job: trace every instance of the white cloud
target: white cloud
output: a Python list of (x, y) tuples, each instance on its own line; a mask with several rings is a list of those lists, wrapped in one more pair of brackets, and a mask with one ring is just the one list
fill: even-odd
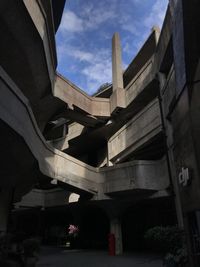
[(92, 94), (97, 91), (98, 87), (102, 85), (103, 83), (107, 82), (111, 82), (111, 66), (110, 62), (111, 61), (101, 62), (94, 64), (92, 64), (86, 67), (80, 72), (86, 76), (87, 92), (90, 94)]
[(70, 11), (65, 11), (63, 15), (61, 24), (60, 26), (60, 30), (63, 31), (75, 32), (79, 32), (83, 31), (83, 20), (77, 16), (74, 12)]
[(151, 11), (147, 17), (146, 17), (144, 21), (144, 25), (149, 28), (151, 28), (155, 25), (157, 25), (161, 27), (162, 25), (166, 10), (166, 2), (164, 1), (157, 0), (153, 6)]
[[(84, 89), (87, 93), (92, 94), (97, 90), (99, 86), (106, 82), (111, 82), (112, 76), (111, 55), (107, 49), (102, 49), (93, 51), (93, 52), (69, 46), (60, 45), (57, 49), (58, 53), (58, 62), (65, 61), (70, 61), (72, 65), (76, 65), (75, 72), (76, 72), (85, 77), (86, 85)], [(79, 83), (78, 86), (82, 87)], [(70, 71), (74, 71), (71, 68)], [(83, 63), (80, 65), (81, 61)]]
[(95, 51), (92, 55), (92, 60), (86, 62), (90, 64), (86, 64), (82, 69), (81, 72), (86, 78), (87, 91), (90, 95), (91, 94), (95, 92), (99, 86), (106, 82), (111, 82), (112, 78), (112, 77), (111, 55), (109, 55), (109, 51), (105, 49), (101, 49), (103, 50)]
[(93, 8), (87, 9), (86, 13), (83, 13), (84, 21), (84, 26), (85, 30), (92, 30), (97, 28), (102, 24), (116, 17), (116, 12), (115, 14), (114, 10), (109, 10), (111, 9), (106, 10), (105, 7), (101, 7), (99, 8)]
[(130, 44), (127, 42), (126, 42), (122, 49), (124, 50), (122, 51), (128, 54), (131, 52)]
[(92, 62), (93, 58), (93, 57), (92, 53), (84, 51), (78, 50), (80, 49), (74, 49), (76, 50), (71, 49), (70, 53), (70, 57), (71, 56), (80, 61)]
[(131, 20), (126, 23), (121, 24), (121, 28), (124, 30), (128, 31), (134, 35), (137, 36), (141, 35), (140, 34), (140, 33), (136, 26), (134, 25), (133, 24)]
[(60, 29), (63, 33), (63, 31), (74, 32), (74, 33), (97, 29), (101, 24), (116, 17), (117, 16), (113, 9), (112, 10), (111, 6), (106, 10), (104, 6), (99, 6), (98, 8), (89, 4), (91, 5), (86, 5), (79, 15), (78, 15), (73, 12), (69, 10), (65, 11), (62, 17), (61, 26), (60, 24)]

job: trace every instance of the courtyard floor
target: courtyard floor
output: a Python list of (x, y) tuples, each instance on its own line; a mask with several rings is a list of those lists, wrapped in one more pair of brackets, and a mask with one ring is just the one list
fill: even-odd
[(162, 267), (162, 261), (160, 256), (147, 253), (126, 253), (120, 256), (108, 256), (108, 252), (102, 251), (75, 250), (66, 250), (55, 248), (43, 248), (40, 254), (40, 258), (36, 266), (39, 267)]

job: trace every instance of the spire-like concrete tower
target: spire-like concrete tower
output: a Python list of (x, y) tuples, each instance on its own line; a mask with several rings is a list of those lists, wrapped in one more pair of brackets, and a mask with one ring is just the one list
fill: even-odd
[(119, 33), (115, 33), (113, 36), (112, 41), (112, 73), (113, 91), (114, 91), (118, 88), (123, 88), (123, 76), (122, 71), (121, 54), (121, 50)]
[(111, 113), (115, 113), (121, 108), (125, 108), (125, 92), (123, 86), (123, 76), (121, 58), (121, 50), (119, 34), (117, 33), (116, 32), (113, 36), (112, 41), (112, 75), (113, 89), (113, 93), (111, 97)]

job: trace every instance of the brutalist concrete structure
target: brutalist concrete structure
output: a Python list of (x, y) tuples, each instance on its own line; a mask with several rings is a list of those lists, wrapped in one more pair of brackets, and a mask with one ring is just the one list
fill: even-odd
[[(39, 219), (35, 221), (38, 230), (34, 234), (41, 234), (45, 226), (48, 231), (43, 237), (47, 238), (52, 230), (57, 237), (70, 221), (77, 222), (81, 227), (80, 243), (84, 247), (95, 247), (94, 240), (99, 246), (106, 243), (108, 233), (112, 232), (116, 239), (116, 253), (121, 254), (124, 248), (134, 248), (133, 238), (138, 243), (142, 234), (150, 227), (161, 224), (177, 224), (186, 230), (190, 250), (191, 266), (198, 266), (200, 228), (199, 213), (200, 205), (199, 148), (199, 71), (200, 37), (199, 26), (200, 5), (198, 1), (170, 0), (162, 30), (154, 26), (150, 35), (127, 69), (123, 72), (121, 66), (121, 56), (119, 35), (115, 32), (112, 42), (112, 66), (113, 82), (91, 97), (83, 92), (67, 79), (56, 72), (55, 32), (60, 22), (65, 1), (25, 1), (6, 0), (0, 2), (0, 30), (3, 37), (0, 44), (0, 104), (1, 152), (0, 207), (0, 230), (4, 233), (9, 226), (11, 215), (11, 206), (15, 204), (14, 216), (15, 226), (19, 228), (31, 223), (29, 218), (24, 225), (20, 220), (30, 215)], [(78, 201), (71, 203), (72, 193), (80, 195)], [(55, 216), (59, 216), (64, 225), (58, 223)], [(90, 220), (95, 228), (87, 227)]]

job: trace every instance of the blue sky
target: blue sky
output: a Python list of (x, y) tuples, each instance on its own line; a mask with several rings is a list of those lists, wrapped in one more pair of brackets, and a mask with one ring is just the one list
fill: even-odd
[(161, 27), (168, 3), (168, 0), (67, 0), (64, 11), (60, 27), (56, 35), (58, 62), (58, 72), (70, 80), (87, 93), (91, 95), (103, 84), (112, 80), (111, 59), (111, 40), (114, 32), (119, 32), (121, 41), (123, 69), (125, 69), (132, 60), (150, 33), (153, 26), (157, 25)]

